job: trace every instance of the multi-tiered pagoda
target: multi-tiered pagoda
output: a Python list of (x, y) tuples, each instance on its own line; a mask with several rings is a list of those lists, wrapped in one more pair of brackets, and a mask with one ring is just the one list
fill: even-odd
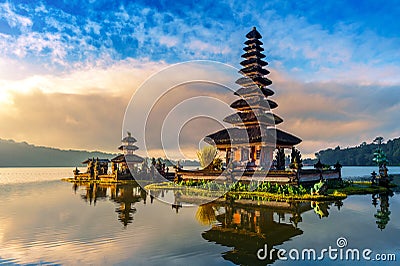
[(124, 179), (127, 180), (133, 180), (133, 174), (137, 174), (131, 172), (132, 169), (137, 171), (136, 165), (143, 162), (145, 160), (143, 158), (133, 153), (139, 148), (134, 144), (138, 141), (128, 131), (128, 135), (121, 140), (122, 144), (118, 149), (123, 152), (122, 153), (111, 159), (111, 168), (111, 173), (108, 172), (108, 164), (110, 160), (106, 159), (96, 159), (92, 158), (85, 161), (83, 163), (88, 165), (86, 173), (80, 173), (77, 167), (74, 171), (74, 178), (81, 180), (111, 180), (109, 179), (120, 180)]
[(260, 33), (254, 28), (246, 36), (248, 40), (245, 42), (244, 53), (242, 56), (244, 59), (240, 64), (244, 67), (239, 71), (243, 76), (235, 82), (241, 86), (234, 94), (241, 97), (230, 106), (238, 111), (223, 120), (233, 125), (233, 128), (224, 129), (206, 137), (205, 140), (210, 143), (215, 143), (219, 150), (226, 152), (226, 161), (228, 165), (231, 159), (243, 163), (247, 162), (255, 167), (269, 168), (273, 159), (273, 152), (277, 147), (281, 155), (284, 148), (291, 148), (301, 142), (299, 138), (290, 134), (275, 128), (275, 126), (283, 122), (281, 118), (270, 111), (279, 105), (268, 98), (275, 93), (267, 87), (273, 83), (266, 77), (270, 72), (264, 68), (268, 63), (262, 59), (265, 58), (263, 51)]
[(134, 155), (134, 151), (138, 150), (138, 148), (135, 144), (137, 141), (131, 134), (130, 132), (127, 132), (128, 136), (124, 137), (121, 141), (121, 146), (117, 147), (123, 153), (110, 160), (113, 163), (112, 168), (113, 171), (118, 170), (124, 173), (129, 174), (129, 167), (133, 167), (133, 164), (141, 163), (145, 160), (143, 158), (135, 154)]

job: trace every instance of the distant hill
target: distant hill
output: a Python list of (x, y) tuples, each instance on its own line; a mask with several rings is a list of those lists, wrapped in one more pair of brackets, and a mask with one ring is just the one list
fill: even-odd
[(99, 152), (94, 152), (74, 150), (64, 150), (32, 145), (25, 142), (16, 142), (12, 140), (6, 140), (0, 139), (0, 167), (43, 167), (80, 166), (82, 161), (88, 158), (106, 158), (110, 159), (116, 155), (114, 154)]
[[(374, 143), (366, 144), (368, 143), (364, 142), (360, 145), (355, 147), (351, 147), (343, 149), (342, 150), (339, 146), (333, 149), (331, 148), (324, 150), (322, 150), (315, 154), (317, 158), (321, 159), (321, 163), (332, 165), (339, 161), (342, 165), (351, 166), (371, 166), (376, 164), (372, 161), (374, 152), (378, 147), (378, 145)], [(392, 140), (388, 140), (387, 143), (381, 144), (381, 147), (386, 154), (390, 165), (400, 165), (400, 137)]]
[[(80, 166), (81, 162), (89, 158), (106, 158), (110, 159), (117, 154), (106, 153), (97, 151), (93, 152), (76, 150), (64, 150), (53, 148), (32, 145), (25, 142), (16, 142), (12, 140), (6, 140), (0, 139), (0, 167), (66, 167)], [(378, 145), (374, 143), (368, 144), (364, 142), (358, 146), (345, 148), (343, 149), (339, 147), (321, 150), (315, 154), (324, 164), (334, 165), (338, 160), (342, 165), (349, 166), (369, 166), (375, 165), (372, 160), (374, 151), (377, 149)], [(392, 139), (381, 145), (382, 149), (386, 154), (389, 161), (389, 165), (400, 165), (400, 138)], [(180, 161), (185, 166), (198, 166), (198, 161)], [(317, 160), (305, 159), (302, 163), (309, 164), (314, 164)]]

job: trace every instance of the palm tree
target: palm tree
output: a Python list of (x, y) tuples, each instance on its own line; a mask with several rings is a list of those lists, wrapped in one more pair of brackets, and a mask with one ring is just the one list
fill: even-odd
[(383, 164), (387, 164), (388, 162), (386, 155), (381, 147), (381, 145), (383, 141), (383, 137), (379, 136), (380, 137), (376, 137), (373, 142), (378, 144), (378, 149), (374, 152), (374, 156), (373, 161), (376, 162), (379, 167), (382, 167)]
[(216, 147), (214, 146), (206, 146), (201, 149), (202, 150), (197, 151), (197, 156), (199, 160), (200, 164), (203, 169), (212, 170), (220, 168), (219, 166), (222, 162), (222, 160), (218, 157), (217, 156), (218, 152)]
[(380, 148), (380, 144), (381, 145), (383, 141), (383, 137), (379, 136), (375, 138), (373, 142), (373, 143), (377, 143)]

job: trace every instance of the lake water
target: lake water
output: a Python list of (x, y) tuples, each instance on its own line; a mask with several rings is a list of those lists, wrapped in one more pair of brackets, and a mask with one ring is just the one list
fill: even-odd
[[(289, 250), (297, 249), (300, 253), (307, 249), (314, 249), (317, 253), (317, 260), (322, 250), (330, 246), (344, 252), (349, 249), (371, 250), (370, 259), (377, 254), (388, 257), (391, 253), (396, 256), (397, 262), (388, 261), (384, 262), (331, 259), (326, 253), (322, 262), (328, 265), (396, 265), (400, 259), (400, 195), (396, 192), (391, 194), (351, 196), (342, 201), (327, 203), (306, 202), (302, 203), (252, 202), (241, 201), (226, 203), (210, 204), (200, 207), (175, 208), (148, 196), (138, 187), (122, 185), (100, 186), (78, 186), (58, 180), (72, 175), (72, 168), (0, 168), (0, 264), (11, 265), (41, 264), (82, 265), (241, 265), (287, 265), (285, 264), (316, 265), (322, 261), (305, 260), (295, 261), (288, 257)], [(347, 177), (365, 176), (377, 168), (365, 167), (344, 167), (343, 174)], [(262, 261), (257, 256), (257, 252), (266, 246), (269, 253), (272, 248), (286, 250), (287, 261), (277, 259), (276, 251)], [(347, 246), (338, 249), (337, 240), (341, 237), (345, 238)], [(391, 167), (389, 173), (400, 173), (400, 167)], [(173, 192), (169, 191), (163, 196), (170, 197)]]

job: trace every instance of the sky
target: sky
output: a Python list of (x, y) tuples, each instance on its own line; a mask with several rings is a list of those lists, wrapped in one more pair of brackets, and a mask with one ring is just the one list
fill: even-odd
[(213, 60), (239, 68), (246, 34), (255, 25), (263, 37), (266, 59), (275, 95), (271, 98), (280, 105), (273, 111), (285, 120), (278, 127), (304, 139), (299, 148), (306, 156), (328, 147), (360, 145), (363, 141), (370, 142), (378, 135), (388, 139), (400, 136), (398, 117), (400, 106), (400, 26), (397, 22), (400, 14), (400, 6), (397, 1), (179, 1), (92, 1), (0, 1), (0, 138), (66, 149), (83, 149), (115, 152), (121, 137), (125, 110), (132, 96), (146, 80), (165, 68), (190, 60)]

